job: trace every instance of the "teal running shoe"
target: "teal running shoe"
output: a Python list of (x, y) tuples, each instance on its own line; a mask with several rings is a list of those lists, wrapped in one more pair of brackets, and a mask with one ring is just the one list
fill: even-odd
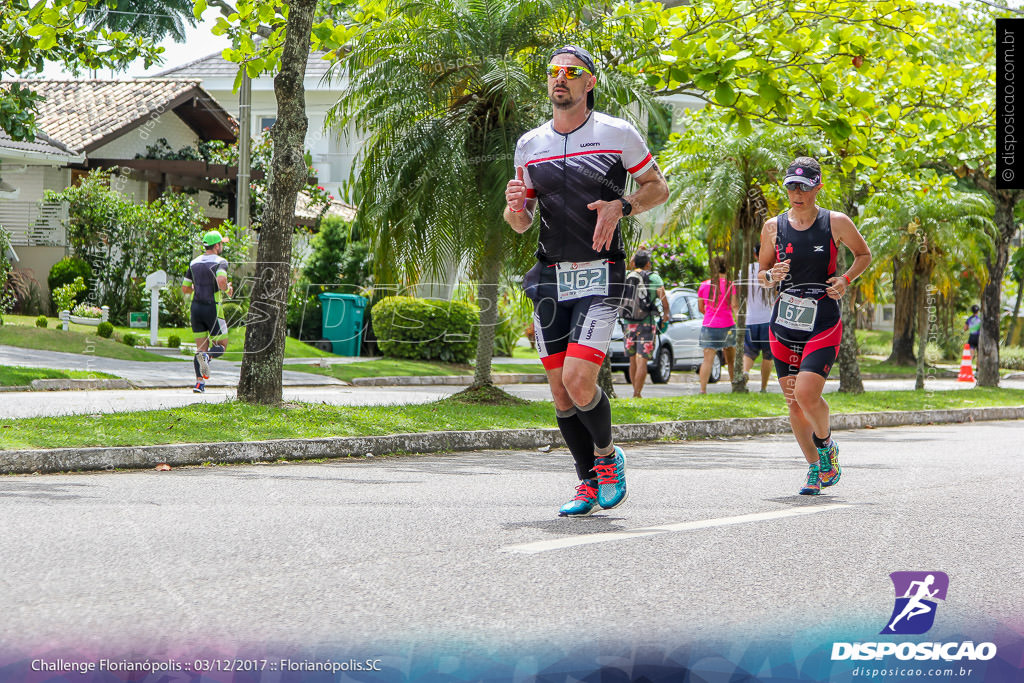
[(627, 499), (627, 488), (625, 476), (625, 469), (624, 454), (620, 447), (615, 446), (613, 455), (595, 458), (594, 471), (597, 475), (598, 487), (598, 504), (604, 509), (612, 509), (622, 504)]
[(576, 487), (576, 496), (560, 508), (559, 516), (581, 517), (590, 515), (598, 505), (598, 492), (596, 480), (591, 479), (589, 480), (584, 480)]
[(820, 492), (820, 478), (819, 463), (809, 465), (805, 484), (799, 491), (799, 495), (818, 495)]
[(838, 456), (838, 446), (833, 438), (828, 447), (818, 448), (817, 451), (819, 456), (820, 464), (819, 468), (820, 484), (823, 487), (827, 487), (832, 486), (839, 482), (841, 475), (841, 469)]

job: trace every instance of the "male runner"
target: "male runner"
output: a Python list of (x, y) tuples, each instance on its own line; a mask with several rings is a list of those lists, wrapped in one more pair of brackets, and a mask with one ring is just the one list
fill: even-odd
[[(871, 260), (870, 249), (848, 215), (816, 207), (815, 200), (822, 187), (820, 164), (811, 157), (798, 157), (789, 167), (783, 182), (791, 205), (788, 211), (767, 221), (762, 230), (758, 279), (764, 287), (779, 286), (780, 294), (773, 307), (769, 336), (778, 378), (787, 402), (792, 430), (809, 466), (805, 483), (799, 493), (803, 495), (817, 495), (822, 487), (836, 485), (841, 475), (837, 445), (831, 437), (828, 403), (821, 397), (824, 384), (837, 357), (842, 331), (840, 300), (853, 280), (865, 271)], [(836, 276), (836, 262), (839, 244), (846, 244), (855, 258), (846, 273)]]
[[(203, 237), (205, 252), (191, 261), (183, 280), (182, 291), (186, 295), (193, 294), (190, 311), (191, 325), (195, 338), (197, 351), (193, 361), (196, 374), (194, 393), (204, 393), (206, 380), (210, 377), (209, 361), (224, 354), (228, 341), (228, 331), (226, 322), (218, 311), (220, 292), (225, 291), (230, 298), (234, 290), (227, 279), (227, 261), (220, 256), (224, 245), (229, 240), (216, 231), (209, 231)], [(211, 347), (210, 338), (220, 335)]]
[[(641, 213), (667, 200), (669, 188), (640, 135), (628, 122), (593, 111), (596, 67), (590, 54), (581, 48), (568, 45), (554, 52), (548, 68), (547, 91), (553, 106), (553, 120), (521, 136), (515, 152), (516, 177), (507, 184), (504, 218), (517, 233), (530, 229), (536, 207), (540, 207), (538, 262), (524, 277), (524, 289), (535, 305), (534, 322), (537, 346), (555, 403), (557, 424), (574, 459), (580, 483), (573, 498), (560, 509), (560, 516), (587, 516), (597, 508), (614, 509), (627, 498), (623, 450), (613, 445), (610, 403), (596, 382), (621, 305), (621, 290), (625, 275), (625, 250), (618, 222), (623, 216)], [(627, 173), (640, 184), (636, 192), (624, 197)]]

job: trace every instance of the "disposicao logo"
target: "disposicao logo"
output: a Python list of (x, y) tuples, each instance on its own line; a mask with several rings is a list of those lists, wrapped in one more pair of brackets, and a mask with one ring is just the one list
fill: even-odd
[(918, 572), (905, 571), (891, 573), (890, 577), (894, 585), (896, 598), (894, 608), (887, 625), (880, 633), (885, 634), (917, 635), (926, 633), (933, 626), (937, 607), (937, 600), (945, 601), (949, 584), (948, 575), (940, 571)]
[[(930, 630), (934, 624), (939, 600), (945, 601), (949, 585), (949, 575), (940, 571), (903, 571), (889, 574), (895, 589), (895, 603), (891, 614), (881, 635), (920, 635)], [(971, 641), (958, 642), (877, 642), (833, 643), (831, 660), (880, 660), (888, 656), (894, 656), (900, 660), (986, 661), (994, 658), (997, 652), (996, 645), (990, 642), (975, 643)]]

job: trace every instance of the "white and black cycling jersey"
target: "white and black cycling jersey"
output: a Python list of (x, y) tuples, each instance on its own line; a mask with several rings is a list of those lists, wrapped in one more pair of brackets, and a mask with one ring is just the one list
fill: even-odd
[(620, 229), (616, 228), (610, 247), (603, 251), (595, 251), (592, 245), (597, 216), (587, 205), (597, 200), (612, 201), (624, 196), (627, 172), (637, 178), (654, 166), (654, 160), (639, 132), (627, 121), (593, 111), (580, 127), (566, 134), (558, 133), (549, 122), (524, 134), (517, 143), (514, 165), (525, 167), (524, 179), (528, 198), (537, 198), (540, 215), (540, 231), (537, 258), (544, 263), (567, 261), (579, 262), (600, 259), (624, 259), (625, 253)]

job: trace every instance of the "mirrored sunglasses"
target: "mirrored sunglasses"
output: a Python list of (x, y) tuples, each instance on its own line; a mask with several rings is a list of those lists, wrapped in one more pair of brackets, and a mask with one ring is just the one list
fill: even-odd
[(547, 70), (548, 77), (553, 78), (557, 78), (560, 72), (564, 72), (566, 79), (570, 80), (574, 80), (581, 77), (584, 73), (593, 75), (587, 68), (580, 66), (572, 66), (549, 64)]

